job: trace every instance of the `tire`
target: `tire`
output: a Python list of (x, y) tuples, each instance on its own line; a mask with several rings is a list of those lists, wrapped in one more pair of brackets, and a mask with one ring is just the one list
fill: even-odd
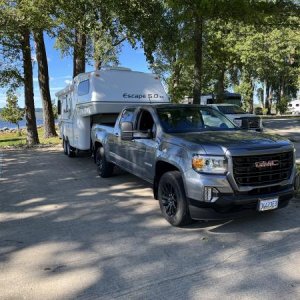
[(165, 219), (172, 225), (178, 227), (186, 225), (191, 224), (193, 221), (190, 216), (188, 205), (180, 172), (178, 171), (171, 171), (162, 175), (158, 185), (158, 198), (160, 206), (161, 211)]
[(65, 155), (67, 155), (67, 140), (66, 142), (65, 138), (63, 138), (63, 150)]
[(97, 171), (100, 177), (105, 178), (112, 176), (114, 168), (114, 164), (110, 163), (107, 161), (105, 156), (103, 147), (98, 147), (95, 152), (95, 160), (97, 167)]
[(66, 141), (67, 156), (71, 158), (74, 157), (75, 157), (75, 150), (72, 146), (71, 148), (69, 141)]

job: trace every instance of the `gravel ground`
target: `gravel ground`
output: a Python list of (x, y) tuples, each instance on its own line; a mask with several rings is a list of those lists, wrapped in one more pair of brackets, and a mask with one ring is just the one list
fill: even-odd
[(242, 219), (217, 222), (198, 222), (186, 228), (173, 228), (162, 218), (157, 201), (153, 199), (151, 188), (136, 177), (123, 173), (107, 179), (97, 177), (92, 159), (86, 156), (71, 159), (63, 155), (61, 148), (41, 148), (37, 149), (5, 150), (2, 159), (0, 175), (0, 299), (7, 299), (212, 299), (299, 299), (300, 291), (300, 199), (294, 199), (287, 208)]

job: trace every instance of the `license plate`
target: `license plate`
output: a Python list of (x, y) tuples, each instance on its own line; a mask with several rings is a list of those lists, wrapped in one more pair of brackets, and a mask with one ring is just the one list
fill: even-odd
[(277, 208), (278, 206), (278, 198), (272, 198), (274, 199), (259, 200), (258, 205), (258, 210), (261, 211), (272, 210)]

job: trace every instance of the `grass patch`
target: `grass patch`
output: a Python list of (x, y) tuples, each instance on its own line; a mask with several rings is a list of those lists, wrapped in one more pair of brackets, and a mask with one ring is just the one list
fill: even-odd
[[(22, 134), (19, 137), (17, 132), (1, 132), (0, 135), (0, 148), (15, 147), (22, 147), (26, 146), (26, 131), (22, 130)], [(43, 128), (38, 128), (38, 134), (41, 146), (42, 145), (54, 145), (61, 144), (61, 140), (57, 137), (50, 138), (46, 139), (44, 137), (44, 128), (42, 127)]]

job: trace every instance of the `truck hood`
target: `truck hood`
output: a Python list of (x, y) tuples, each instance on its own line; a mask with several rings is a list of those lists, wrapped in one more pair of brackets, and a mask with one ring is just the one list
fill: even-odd
[(181, 140), (180, 145), (184, 144), (192, 151), (199, 151), (200, 146), (206, 154), (215, 155), (224, 155), (228, 149), (231, 153), (238, 153), (250, 151), (269, 150), (283, 148), (283, 147), (292, 149), (293, 145), (290, 141), (279, 136), (263, 134), (261, 133), (244, 131), (209, 131), (205, 132), (172, 134), (173, 137), (177, 137)]

